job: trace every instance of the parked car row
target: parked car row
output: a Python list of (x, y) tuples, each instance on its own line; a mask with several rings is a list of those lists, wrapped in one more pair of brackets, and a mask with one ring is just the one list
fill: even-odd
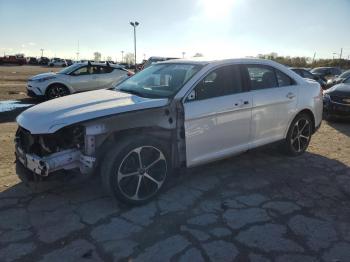
[(326, 83), (322, 78), (315, 74), (314, 74), (307, 70), (302, 68), (289, 68), (293, 71), (302, 77), (307, 79), (311, 79), (316, 81), (321, 85), (322, 89), (326, 89)]
[(22, 55), (5, 55), (4, 57), (0, 57), (0, 64), (8, 64), (23, 65), (27, 62), (24, 56)]

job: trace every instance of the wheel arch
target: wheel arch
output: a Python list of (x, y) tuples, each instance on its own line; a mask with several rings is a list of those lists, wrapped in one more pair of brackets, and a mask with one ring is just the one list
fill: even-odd
[(166, 145), (169, 149), (169, 153), (173, 163), (174, 161), (174, 152), (175, 146), (174, 148), (175, 143), (173, 143), (173, 130), (155, 126), (153, 127), (139, 127), (128, 129), (114, 131), (105, 136), (102, 140), (97, 147), (96, 152), (97, 165), (99, 169), (99, 167), (107, 152), (112, 148), (116, 146), (120, 141), (125, 141), (123, 140), (131, 138), (134, 136), (143, 136), (145, 137), (150, 136), (159, 140)]
[(285, 133), (284, 137), (287, 137), (288, 131), (290, 128), (290, 126), (295, 118), (302, 114), (306, 114), (310, 116), (312, 123), (312, 132), (313, 134), (316, 130), (315, 122), (315, 118), (314, 114), (311, 109), (307, 108), (305, 108), (296, 113), (295, 115), (290, 121), (286, 130)]

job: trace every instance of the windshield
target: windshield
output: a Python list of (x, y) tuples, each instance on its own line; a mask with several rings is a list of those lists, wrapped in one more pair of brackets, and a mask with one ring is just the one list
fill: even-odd
[(341, 78), (346, 78), (350, 76), (350, 70), (348, 70), (344, 72), (338, 77)]
[(203, 67), (201, 65), (187, 64), (180, 64), (170, 63), (168, 64), (156, 64), (136, 74), (132, 77), (119, 84), (115, 89), (121, 91), (130, 93), (135, 94), (139, 96), (153, 98), (167, 98), (171, 97), (176, 94), (179, 89)]
[(79, 64), (74, 64), (72, 65), (67, 67), (58, 72), (58, 74), (69, 74), (73, 71), (77, 69), (83, 65)]

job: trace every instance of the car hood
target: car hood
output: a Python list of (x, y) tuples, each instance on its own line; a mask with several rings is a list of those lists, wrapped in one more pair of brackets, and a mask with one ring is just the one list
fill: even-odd
[(326, 94), (345, 97), (350, 97), (350, 85), (348, 84), (338, 84), (325, 91)]
[(132, 111), (164, 106), (168, 103), (168, 99), (164, 98), (160, 99), (153, 99), (145, 98), (130, 94), (112, 90), (102, 89), (104, 90), (99, 90), (76, 94), (60, 98), (55, 99), (39, 104), (28, 109), (19, 115), (16, 120), (20, 126), (28, 130), (33, 134), (38, 134), (53, 133), (65, 126), (84, 121), (110, 115)]
[(36, 75), (30, 78), (29, 81), (37, 80), (50, 76), (56, 76), (56, 73), (50, 72), (48, 73), (44, 73)]

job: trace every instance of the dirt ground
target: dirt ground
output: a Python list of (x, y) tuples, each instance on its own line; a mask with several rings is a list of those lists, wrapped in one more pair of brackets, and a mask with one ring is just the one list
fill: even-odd
[[(31, 98), (26, 95), (26, 87), (27, 79), (34, 75), (51, 71), (56, 72), (62, 68), (51, 68), (43, 66), (0, 66), (0, 102), (8, 100), (16, 100), (22, 103), (34, 104), (40, 102)], [(6, 112), (0, 112), (0, 165), (1, 188), (7, 185), (10, 180), (13, 184), (17, 180), (13, 178), (14, 168), (13, 162), (14, 160), (13, 147), (13, 141), (16, 128), (16, 124), (14, 122), (16, 116), (25, 108)], [(9, 176), (12, 178), (5, 178), (8, 177)]]
[(21, 100), (27, 98), (26, 93), (26, 83), (28, 78), (37, 74), (51, 72), (57, 72), (63, 68), (52, 68), (45, 66), (30, 66), (24, 65), (26, 66), (0, 66), (0, 100), (12, 100), (17, 99)]
[[(350, 262), (350, 122), (323, 122), (321, 128), (313, 137), (307, 152), (302, 156), (295, 158), (286, 157), (273, 147), (259, 149), (225, 160), (180, 172), (171, 187), (146, 206), (130, 208), (114, 202), (106, 195), (97, 177), (80, 182), (81, 176), (71, 174), (69, 179), (45, 184), (41, 187), (28, 189), (15, 175), (14, 158), (14, 137), (17, 126), (14, 119), (23, 109), (0, 113), (0, 260), (9, 261), (96, 261), (129, 261), (134, 258), (139, 261), (322, 261)], [(33, 103), (39, 102), (25, 97), (25, 81), (30, 75), (51, 70), (43, 67), (23, 66), (19, 67), (0, 67), (0, 102), (6, 100), (17, 100)]]

